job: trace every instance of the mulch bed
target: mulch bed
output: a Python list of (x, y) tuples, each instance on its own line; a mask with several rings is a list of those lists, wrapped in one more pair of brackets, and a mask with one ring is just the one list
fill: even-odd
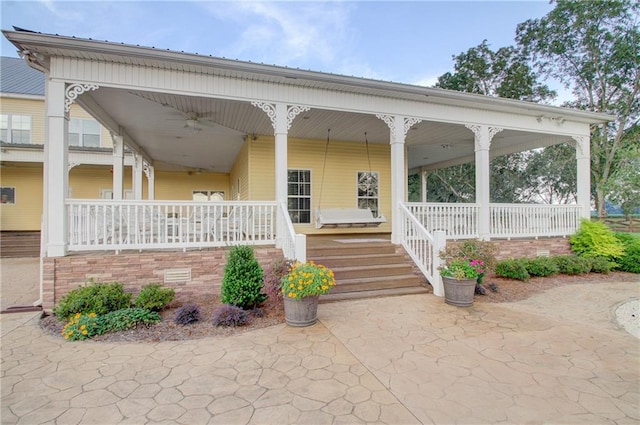
[[(281, 304), (268, 302), (263, 305), (264, 317), (253, 317), (250, 324), (240, 327), (216, 327), (212, 323), (213, 312), (222, 304), (217, 296), (213, 296), (209, 299), (197, 301), (201, 314), (201, 321), (186, 326), (178, 325), (173, 322), (177, 309), (186, 303), (176, 301), (172, 303), (161, 313), (162, 321), (157, 324), (147, 327), (139, 327), (132, 330), (107, 334), (95, 337), (91, 340), (107, 342), (146, 342), (177, 341), (195, 339), (213, 336), (227, 336), (284, 323), (284, 311)], [(487, 291), (487, 295), (475, 295), (474, 302), (482, 303), (498, 303), (519, 301), (557, 286), (577, 284), (596, 284), (615, 281), (630, 282), (638, 282), (640, 277), (636, 274), (617, 272), (606, 275), (593, 274), (572, 276), (560, 275), (543, 278), (532, 278), (529, 282), (525, 282), (491, 276), (485, 279), (485, 284), (494, 283), (498, 286), (497, 292)], [(40, 322), (41, 328), (48, 334), (62, 338), (61, 333), (64, 323), (60, 322), (52, 315), (45, 315)]]

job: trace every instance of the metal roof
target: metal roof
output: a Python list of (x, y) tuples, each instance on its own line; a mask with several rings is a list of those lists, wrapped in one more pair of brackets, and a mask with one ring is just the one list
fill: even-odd
[(29, 66), (23, 59), (8, 57), (0, 57), (0, 93), (45, 96), (45, 78), (43, 73)]

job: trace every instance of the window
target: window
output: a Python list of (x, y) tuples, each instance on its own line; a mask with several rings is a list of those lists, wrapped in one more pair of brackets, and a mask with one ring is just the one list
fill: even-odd
[(5, 204), (15, 204), (15, 187), (1, 187), (0, 190), (0, 203)]
[(293, 223), (311, 223), (311, 170), (288, 170), (288, 208), (289, 214)]
[(31, 144), (31, 116), (26, 115), (22, 115), (0, 114), (0, 140), (5, 143), (26, 144)]
[(192, 193), (192, 199), (199, 202), (210, 201), (224, 201), (224, 191), (217, 191), (213, 190), (209, 191), (205, 190), (194, 190)]
[(96, 120), (72, 118), (69, 123), (69, 145), (72, 146), (95, 147), (100, 147), (100, 138), (101, 132), (100, 125)]
[(374, 217), (379, 217), (379, 177), (377, 172), (358, 172), (357, 178), (358, 190), (358, 200), (357, 198), (358, 208), (363, 209), (369, 208), (372, 212)]
[[(113, 199), (113, 190), (109, 188), (110, 189), (100, 189), (100, 198), (103, 199)], [(129, 189), (125, 189), (123, 194), (125, 200), (130, 200), (134, 199), (133, 192), (133, 190)]]

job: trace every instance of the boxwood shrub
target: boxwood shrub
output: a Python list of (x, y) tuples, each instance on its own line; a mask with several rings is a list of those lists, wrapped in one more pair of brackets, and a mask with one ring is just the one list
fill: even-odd
[(558, 256), (552, 257), (559, 269), (559, 273), (570, 275), (575, 275), (579, 274), (588, 273), (591, 271), (591, 263), (589, 259), (572, 255), (562, 255)]
[(526, 269), (528, 273), (532, 276), (540, 277), (544, 277), (554, 275), (559, 273), (558, 265), (554, 262), (552, 258), (548, 257), (535, 257), (537, 258), (528, 259), (526, 262)]
[(59, 320), (66, 320), (77, 313), (85, 314), (94, 313), (97, 315), (103, 315), (113, 311), (129, 307), (131, 303), (132, 294), (125, 292), (122, 284), (117, 282), (107, 283), (91, 283), (86, 286), (75, 289), (71, 291), (63, 297), (53, 311)]
[(153, 311), (160, 311), (170, 303), (175, 298), (175, 290), (172, 288), (166, 288), (158, 283), (152, 283), (143, 287), (134, 302), (134, 306)]
[(625, 252), (620, 258), (616, 260), (618, 270), (634, 273), (640, 273), (640, 237), (629, 233), (616, 233), (615, 236), (625, 247)]
[(530, 280), (530, 275), (527, 270), (527, 265), (528, 261), (525, 259), (506, 259), (508, 260), (499, 261), (496, 266), (495, 270), (495, 274), (502, 277), (526, 281)]

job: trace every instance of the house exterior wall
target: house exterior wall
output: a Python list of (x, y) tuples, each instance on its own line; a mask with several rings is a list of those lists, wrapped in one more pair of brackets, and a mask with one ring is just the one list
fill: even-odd
[[(82, 165), (72, 168), (69, 172), (69, 178), (70, 198), (79, 199), (97, 199), (101, 198), (101, 190), (106, 189), (111, 190), (113, 185), (113, 177), (109, 167), (91, 166)], [(124, 178), (124, 190), (132, 190), (131, 175), (130, 168), (127, 168)]]
[(31, 144), (44, 144), (44, 122), (45, 118), (44, 99), (32, 99), (12, 98), (2, 97), (0, 100), (0, 109), (3, 114), (11, 114), (31, 116)]
[[(330, 140), (325, 162), (325, 153), (326, 141), (320, 140), (288, 139), (288, 169), (311, 169), (312, 189), (312, 219), (310, 224), (295, 224), (296, 231), (305, 234), (327, 233), (327, 229), (315, 229), (316, 209), (323, 208), (357, 208), (357, 173), (369, 171), (369, 158), (371, 162), (371, 171), (379, 173), (380, 184), (379, 191), (379, 211), (389, 220), (374, 229), (345, 228), (341, 229), (330, 229), (331, 233), (380, 232), (391, 232), (391, 178), (390, 145), (373, 144), (369, 145), (369, 156), (364, 143), (350, 143)], [(273, 200), (275, 196), (275, 147), (273, 138), (262, 137), (250, 142), (250, 172), (252, 200)]]
[(26, 231), (40, 230), (42, 211), (43, 183), (43, 173), (41, 164), (24, 163), (11, 167), (4, 167), (0, 168), (0, 184), (4, 187), (15, 187), (15, 203), (11, 204), (0, 204), (0, 229), (4, 231), (13, 231), (17, 230)]
[(246, 140), (244, 143), (236, 159), (229, 176), (229, 180), (230, 192), (226, 192), (226, 200), (243, 200), (256, 199), (251, 197), (251, 189), (249, 181), (250, 167), (250, 151), (252, 146), (250, 141)]
[[(204, 172), (200, 174), (189, 173), (185, 171), (177, 172), (164, 172), (155, 170), (155, 200), (192, 200), (192, 192), (195, 190), (220, 191), (224, 191), (225, 197), (229, 197), (229, 175), (224, 173), (210, 173)], [(145, 192), (142, 194), (146, 196), (147, 181), (144, 177)]]

